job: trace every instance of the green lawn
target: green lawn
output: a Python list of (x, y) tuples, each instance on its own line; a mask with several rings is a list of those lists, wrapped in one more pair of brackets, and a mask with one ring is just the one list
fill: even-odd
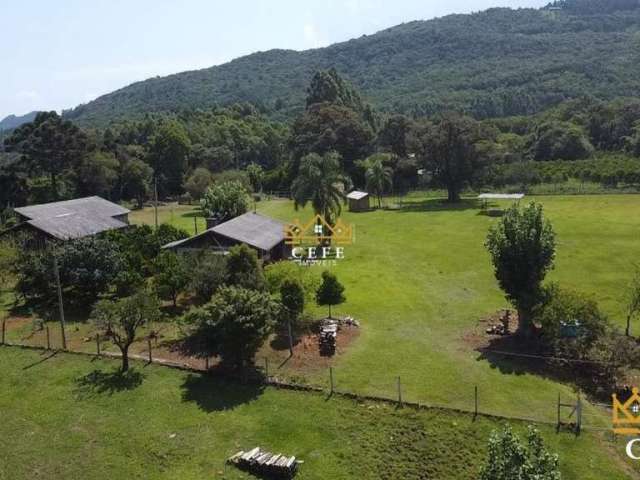
[[(481, 417), (474, 422), (471, 416), (433, 411), (416, 411), (375, 404), (362, 404), (334, 397), (226, 384), (208, 377), (135, 362), (133, 374), (123, 380), (113, 374), (118, 362), (59, 353), (54, 355), (10, 347), (0, 347), (0, 480), (53, 479), (177, 479), (183, 480), (252, 478), (224, 465), (224, 459), (239, 450), (258, 446), (295, 455), (304, 460), (298, 479), (394, 479), (473, 480), (484, 459), (487, 436), (500, 423)], [(564, 480), (620, 480), (634, 476), (620, 458), (621, 445), (611, 445), (602, 434), (587, 433), (577, 438), (568, 434), (556, 434), (552, 427), (541, 427), (550, 449), (560, 453)], [(526, 425), (515, 422), (514, 427), (521, 433)]]
[[(478, 320), (507, 305), (493, 275), (489, 257), (483, 245), (489, 226), (498, 220), (480, 215), (475, 202), (467, 200), (457, 206), (445, 205), (437, 199), (414, 195), (403, 200), (403, 209), (353, 214), (345, 211), (343, 218), (356, 226), (356, 244), (346, 249), (346, 259), (333, 268), (346, 286), (347, 303), (337, 309), (339, 313), (351, 314), (362, 321), (361, 334), (355, 343), (335, 360), (335, 374), (339, 387), (363, 393), (394, 396), (397, 375), (401, 377), (405, 396), (411, 400), (467, 408), (473, 405), (473, 386), (479, 385), (481, 411), (554, 421), (556, 414), (555, 403), (559, 392), (566, 399), (576, 398), (570, 387), (537, 375), (506, 360), (491, 363), (466, 344), (462, 337), (474, 328)], [(556, 267), (549, 279), (594, 295), (616, 324), (623, 324), (623, 287), (638, 252), (637, 242), (640, 231), (640, 197), (633, 195), (539, 197), (557, 232), (558, 248)], [(309, 209), (295, 212), (290, 201), (276, 200), (257, 204), (259, 211), (286, 221), (310, 218)], [(278, 373), (297, 377), (313, 383), (326, 384), (326, 369), (297, 371), (285, 363)], [(173, 223), (184, 226), (193, 221), (188, 207), (174, 207)], [(588, 417), (594, 426), (607, 427), (608, 418)], [(149, 221), (149, 210), (132, 215), (134, 221)]]

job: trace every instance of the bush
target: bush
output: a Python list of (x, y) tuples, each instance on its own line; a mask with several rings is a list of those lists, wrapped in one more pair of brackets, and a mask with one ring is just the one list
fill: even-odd
[(320, 285), (321, 281), (320, 277), (316, 273), (314, 269), (306, 268), (302, 268), (294, 262), (286, 261), (280, 261), (266, 266), (264, 271), (267, 287), (272, 294), (279, 294), (282, 284), (287, 280), (297, 280), (303, 287), (306, 303), (315, 302), (315, 295)]
[(225, 221), (246, 213), (249, 209), (250, 201), (247, 189), (239, 182), (234, 181), (214, 185), (207, 189), (201, 201), (201, 207), (207, 216), (217, 218), (220, 222)]
[(215, 254), (210, 252), (203, 252), (192, 258), (192, 267), (189, 271), (189, 275), (191, 279), (189, 285), (189, 290), (193, 292), (196, 300), (200, 303), (205, 303), (209, 301), (218, 288), (224, 284), (226, 277), (226, 259), (224, 256)]

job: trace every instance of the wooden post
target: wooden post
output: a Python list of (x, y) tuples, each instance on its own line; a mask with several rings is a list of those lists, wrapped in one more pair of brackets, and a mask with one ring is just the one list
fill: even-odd
[(293, 354), (293, 337), (292, 330), (291, 321), (289, 318), (287, 324), (288, 331), (289, 345), (290, 355), (292, 358)]
[(478, 387), (477, 384), (474, 388), (474, 420), (478, 415)]
[(65, 328), (65, 318), (63, 300), (57, 259), (54, 252), (53, 256), (54, 268), (54, 274), (56, 282), (57, 291), (58, 297), (59, 309), (60, 323), (61, 329), (62, 349), (65, 350), (67, 349)]
[(577, 416), (576, 431), (576, 435), (580, 435), (581, 431), (582, 417), (582, 403), (581, 398), (579, 393), (578, 395), (576, 409)]
[(268, 381), (269, 377), (269, 362), (267, 357), (265, 357), (265, 377)]
[(209, 369), (209, 356), (205, 357), (205, 370), (208, 371)]
[(100, 336), (98, 332), (96, 335), (96, 347), (97, 355), (100, 356), (102, 356), (101, 355)]
[(45, 326), (46, 330), (46, 340), (47, 350), (50, 350), (50, 330), (48, 325)]
[(561, 402), (560, 393), (558, 393), (557, 413), (557, 429), (559, 432), (561, 421), (561, 411), (560, 413), (561, 407)]
[(158, 173), (154, 172), (154, 209), (155, 221), (155, 225), (156, 231), (158, 228), (158, 202), (157, 181), (157, 174)]
[(197, 217), (195, 215), (194, 218), (194, 230), (196, 236), (198, 233)]
[(402, 396), (401, 383), (401, 379), (399, 375), (397, 378), (397, 384), (398, 402), (399, 406), (402, 407)]
[(2, 323), (2, 343), (4, 346), (5, 342), (6, 326), (6, 318), (3, 318)]
[(148, 340), (148, 361), (150, 365), (152, 362), (152, 350), (151, 339), (150, 337), (146, 340)]
[(330, 394), (333, 394), (334, 392), (334, 382), (333, 367), (331, 367), (329, 368), (330, 380)]

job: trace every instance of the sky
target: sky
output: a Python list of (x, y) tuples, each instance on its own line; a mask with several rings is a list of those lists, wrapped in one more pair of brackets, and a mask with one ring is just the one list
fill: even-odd
[(454, 13), (467, 13), (500, 6), (515, 8), (544, 6), (549, 0), (235, 0), (231, 1), (215, 0), (0, 0), (0, 120), (9, 114), (23, 114), (33, 110), (59, 110), (90, 101), (101, 95), (146, 78), (213, 66), (250, 53), (276, 48), (300, 50), (320, 47), (368, 34), (405, 22), (432, 18)]

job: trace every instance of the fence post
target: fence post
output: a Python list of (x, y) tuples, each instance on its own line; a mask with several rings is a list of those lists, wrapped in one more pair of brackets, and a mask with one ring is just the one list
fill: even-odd
[(45, 326), (46, 330), (46, 340), (47, 350), (49, 350), (51, 349), (50, 344), (50, 330), (48, 325)]
[(269, 361), (267, 357), (265, 357), (265, 377), (268, 381), (269, 377)]
[(2, 343), (4, 346), (5, 342), (6, 322), (6, 318), (3, 318), (2, 323)]
[(101, 355), (100, 336), (98, 332), (96, 335), (96, 346), (97, 356), (101, 356)]
[(148, 337), (148, 363), (151, 364), (152, 362), (152, 350), (151, 339), (152, 338)]
[(577, 416), (576, 433), (578, 435), (580, 435), (581, 431), (582, 417), (582, 403), (581, 398), (579, 393), (578, 395), (576, 409)]
[(205, 359), (205, 370), (208, 371), (209, 369), (209, 356), (206, 356)]
[(398, 376), (397, 379), (397, 385), (398, 403), (401, 408), (403, 404), (402, 399), (401, 380), (400, 376)]
[(332, 395), (334, 392), (334, 382), (333, 367), (329, 367), (330, 381), (330, 394)]
[(557, 410), (557, 428), (558, 432), (560, 430), (561, 420), (561, 414), (560, 409), (561, 411), (561, 400), (560, 393), (558, 393)]
[(478, 387), (477, 384), (474, 388), (474, 421), (478, 414)]

